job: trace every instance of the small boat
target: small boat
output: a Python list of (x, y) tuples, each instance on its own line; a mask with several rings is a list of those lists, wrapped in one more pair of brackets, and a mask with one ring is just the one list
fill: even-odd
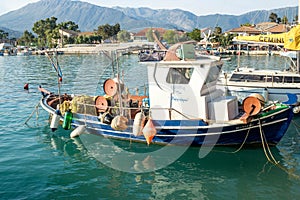
[(16, 55), (16, 52), (14, 46), (10, 44), (6, 43), (0, 43), (0, 51), (2, 56), (11, 56)]
[(139, 60), (140, 62), (155, 61), (159, 61), (163, 60), (164, 56), (165, 56), (165, 52), (164, 51), (160, 51), (150, 50), (144, 49), (146, 50), (140, 50), (138, 53)]
[[(71, 133), (71, 137), (75, 137), (81, 134), (93, 134), (110, 138), (151, 144), (174, 145), (210, 146), (229, 145), (259, 145), (264, 144), (275, 145), (279, 142), (286, 132), (293, 116), (292, 107), (279, 103), (266, 103), (261, 95), (253, 94), (245, 98), (241, 110), (236, 96), (224, 96), (223, 90), (217, 89), (216, 84), (222, 68), (222, 62), (214, 59), (196, 56), (193, 44), (179, 43), (169, 48), (163, 61), (142, 62), (147, 66), (148, 73), (147, 88), (148, 92), (143, 95), (132, 95), (126, 89), (126, 85), (121, 79), (119, 74), (115, 77), (106, 80), (103, 84), (105, 95), (99, 96), (74, 95), (70, 94), (60, 95), (52, 93), (43, 88), (39, 88), (44, 95), (40, 103), (45, 111), (51, 114), (52, 118), (50, 126), (54, 131), (59, 125), (60, 120), (64, 129), (74, 129)], [(56, 71), (61, 72), (56, 65)]]
[[(282, 70), (273, 70), (271, 69), (267, 70), (255, 69), (255, 67), (242, 67), (238, 66), (234, 71), (221, 75), (218, 85), (223, 88), (225, 87), (227, 92), (228, 92), (239, 97), (241, 103), (245, 97), (252, 93), (259, 93), (264, 96), (265, 100), (284, 102), (285, 104), (294, 105), (294, 112), (299, 114), (300, 110), (300, 71), (296, 61), (296, 51), (288, 51), (280, 55), (284, 58), (288, 59), (288, 65), (282, 66)], [(294, 50), (299, 50), (300, 46), (295, 46), (294, 42), (298, 44), (299, 42), (292, 39), (294, 35), (300, 31), (300, 25), (298, 25), (285, 34), (266, 35), (258, 36), (246, 36), (240, 37), (239, 41), (249, 42), (253, 39), (255, 43), (260, 40), (265, 41), (273, 41), (277, 43), (283, 45), (287, 48)], [(290, 44), (292, 40), (294, 43)]]
[(32, 51), (26, 46), (17, 46), (17, 55), (20, 56), (27, 56), (32, 55)]

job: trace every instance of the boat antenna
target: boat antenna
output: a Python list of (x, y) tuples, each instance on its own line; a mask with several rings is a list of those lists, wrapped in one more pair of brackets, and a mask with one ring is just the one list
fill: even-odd
[(115, 51), (116, 59), (116, 66), (117, 74), (118, 88), (118, 92), (119, 90), (118, 94), (120, 110), (120, 115), (123, 116), (123, 109), (122, 104), (123, 104), (122, 100), (121, 87), (120, 71), (119, 67), (119, 63), (118, 58), (117, 51)]
[(58, 88), (59, 104), (60, 106), (61, 104), (61, 100), (60, 95), (61, 97), (60, 88), (61, 88), (62, 76), (63, 76), (62, 73), (60, 66), (58, 62), (58, 55), (56, 51), (53, 52), (53, 53), (55, 56), (55, 62), (54, 59), (47, 53), (49, 52), (45, 52), (46, 57), (47, 56), (51, 63), (57, 74)]

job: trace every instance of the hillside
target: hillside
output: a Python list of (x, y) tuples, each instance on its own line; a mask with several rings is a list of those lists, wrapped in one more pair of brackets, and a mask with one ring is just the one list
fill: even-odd
[(200, 28), (220, 26), (224, 32), (225, 31), (237, 27), (244, 23), (257, 23), (267, 21), (270, 14), (272, 12), (276, 13), (280, 18), (286, 15), (291, 23), (295, 15), (297, 15), (297, 7), (289, 7), (280, 9), (265, 11), (267, 10), (254, 11), (237, 16), (233, 15), (222, 15), (218, 14), (202, 16), (197, 16), (190, 12), (178, 9), (159, 9), (155, 10), (148, 8), (125, 8), (117, 7), (111, 8), (103, 7), (84, 2), (71, 0), (41, 0), (38, 2), (29, 4), (19, 9), (0, 16), (0, 26), (10, 28), (8, 29), (23, 32), (26, 30), (31, 31), (34, 23), (39, 20), (49, 18), (53, 16), (58, 18), (58, 23), (68, 21), (72, 21), (79, 25), (79, 29), (82, 31), (91, 31), (95, 29), (99, 26), (107, 23), (113, 25), (117, 23), (121, 24), (121, 29), (132, 31), (137, 31), (147, 27), (158, 27), (179, 29), (187, 31), (191, 31), (195, 28)]

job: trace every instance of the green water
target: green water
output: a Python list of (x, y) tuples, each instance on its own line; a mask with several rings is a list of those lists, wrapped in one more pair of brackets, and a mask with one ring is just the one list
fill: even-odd
[[(101, 151), (95, 152), (85, 146), (87, 138), (100, 145), (103, 139), (85, 137), (73, 139), (69, 137), (70, 131), (66, 131), (60, 128), (55, 132), (51, 132), (48, 122), (48, 114), (40, 108), (37, 116), (35, 113), (26, 126), (24, 123), (34, 109), (41, 97), (36, 88), (40, 85), (51, 91), (56, 92), (56, 73), (45, 56), (13, 57), (1, 56), (0, 61), (0, 156), (0, 199), (143, 199), (300, 199), (300, 125), (300, 119), (294, 119), (288, 131), (278, 146), (270, 148), (279, 165), (275, 166), (268, 161), (262, 148), (244, 148), (234, 154), (238, 147), (226, 148), (215, 148), (204, 158), (199, 157), (200, 148), (192, 147), (188, 148), (182, 156), (170, 164), (153, 171), (145, 173), (133, 173), (116, 170), (97, 158), (105, 153)], [(99, 94), (102, 89), (100, 85), (106, 78), (111, 77), (110, 61), (102, 55), (61, 55), (59, 60), (63, 73), (63, 81), (62, 92), (72, 93)], [(146, 75), (145, 67), (137, 62), (137, 57), (133, 55), (120, 59), (125, 76), (124, 80), (132, 91), (137, 85), (143, 85), (143, 79)], [(264, 56), (252, 57), (244, 56), (240, 61), (244, 65), (277, 69), (284, 64), (283, 59), (275, 56)], [(111, 141), (117, 147), (110, 152), (111, 160), (116, 159), (117, 150), (121, 149), (132, 152), (142, 152), (144, 156), (162, 147), (122, 141)], [(230, 62), (224, 62), (224, 70), (230, 70), (238, 63), (234, 57)], [(143, 167), (154, 167), (160, 165), (154, 160), (149, 159), (142, 163)], [(23, 85), (29, 82), (29, 91), (23, 91)], [(127, 160), (132, 158), (122, 157)]]

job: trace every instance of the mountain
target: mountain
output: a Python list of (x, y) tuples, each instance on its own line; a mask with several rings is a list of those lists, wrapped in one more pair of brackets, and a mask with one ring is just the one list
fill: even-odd
[(271, 12), (276, 13), (280, 17), (287, 16), (290, 23), (297, 14), (297, 7), (290, 7), (266, 11), (266, 10), (253, 11), (242, 15), (224, 15), (218, 14), (202, 16), (198, 16), (190, 12), (178, 9), (158, 9), (156, 10), (148, 8), (129, 8), (115, 7), (111, 8), (103, 7), (75, 0), (41, 0), (35, 3), (31, 3), (19, 9), (0, 16), (0, 27), (8, 27), (12, 30), (23, 32), (26, 30), (32, 32), (32, 28), (35, 22), (44, 19), (49, 18), (53, 16), (57, 18), (57, 23), (69, 21), (72, 21), (79, 25), (79, 29), (82, 31), (94, 31), (99, 25), (109, 24), (113, 25), (117, 23), (121, 24), (121, 29), (132, 31), (137, 31), (147, 27), (161, 27), (169, 29), (179, 29), (187, 31), (191, 31), (195, 28), (200, 28), (220, 26), (224, 32), (225, 31), (240, 26), (240, 24), (265, 22), (269, 20), (269, 16)]
[(12, 30), (5, 27), (1, 27), (0, 25), (0, 30), (2, 30), (7, 33), (8, 33), (8, 35), (9, 39), (16, 38), (20, 38), (22, 36), (23, 32)]
[(154, 22), (158, 22), (162, 21), (165, 23), (171, 24), (179, 29), (190, 31), (195, 28), (215, 27), (220, 26), (224, 32), (225, 31), (238, 27), (242, 24), (247, 23), (256, 24), (261, 22), (265, 22), (269, 21), (269, 17), (272, 12), (277, 14), (279, 18), (280, 17), (287, 16), (290, 23), (295, 17), (298, 13), (297, 7), (288, 7), (279, 9), (269, 10), (259, 10), (246, 13), (242, 15), (230, 15), (218, 14), (201, 16), (197, 16), (190, 12), (178, 9), (168, 10), (165, 9), (153, 10), (149, 8), (132, 8), (112, 7), (115, 9), (122, 11), (126, 15), (132, 17), (143, 18), (148, 21)]

